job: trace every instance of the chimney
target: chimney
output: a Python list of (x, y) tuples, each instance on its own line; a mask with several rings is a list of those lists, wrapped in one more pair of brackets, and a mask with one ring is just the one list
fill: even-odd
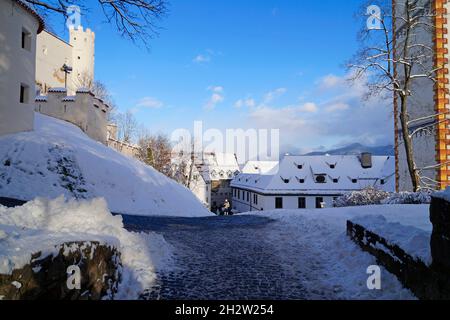
[(362, 168), (366, 169), (371, 168), (372, 168), (372, 154), (367, 152), (363, 153), (361, 153), (360, 160)]

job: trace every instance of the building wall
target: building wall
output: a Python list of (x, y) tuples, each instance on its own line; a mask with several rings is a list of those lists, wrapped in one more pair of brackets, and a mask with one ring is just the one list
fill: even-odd
[(118, 140), (118, 129), (116, 125), (114, 124), (108, 124), (106, 125), (107, 135), (107, 144), (108, 146), (125, 155), (131, 157), (138, 158), (139, 154), (139, 147), (135, 145), (129, 144)]
[(448, 20), (450, 17), (450, 5), (448, 0), (434, 0), (434, 8), (436, 11), (436, 17), (434, 22), (435, 26), (435, 59), (434, 61), (436, 68), (440, 68), (437, 72), (437, 82), (434, 87), (435, 91), (434, 101), (437, 114), (443, 114), (438, 117), (438, 123), (436, 136), (436, 161), (441, 164), (437, 171), (437, 179), (439, 183), (439, 188), (443, 189), (450, 185), (450, 166), (448, 162), (450, 161), (450, 125), (449, 123), (450, 115), (448, 114), (450, 106), (449, 99), (449, 42), (450, 38), (448, 30)]
[[(232, 205), (233, 209), (237, 212), (264, 211), (271, 211), (276, 210), (276, 198), (279, 197), (283, 198), (283, 206), (282, 210), (298, 210), (298, 197), (304, 197), (306, 202), (306, 209), (316, 209), (316, 197), (323, 197), (323, 207), (333, 207), (333, 199), (339, 195), (310, 195), (306, 194), (290, 195), (266, 195), (240, 189), (239, 193), (233, 190)], [(254, 202), (254, 195), (257, 195), (257, 203)], [(249, 195), (249, 201), (247, 201), (247, 192)]]
[[(450, 39), (448, 31), (449, 5), (449, 0), (421, 0), (422, 4), (429, 5), (436, 16), (428, 22), (435, 25), (434, 31), (422, 30), (417, 33), (416, 43), (423, 43), (435, 49), (435, 58), (430, 60), (427, 69), (440, 69), (436, 72), (437, 82), (433, 83), (429, 80), (424, 79), (416, 80), (412, 90), (414, 94), (410, 99), (409, 113), (412, 119), (434, 114), (439, 115), (432, 119), (434, 123), (430, 132), (414, 136), (413, 141), (416, 165), (420, 168), (435, 167), (423, 171), (422, 187), (431, 187), (437, 189), (443, 189), (450, 185), (450, 165), (446, 162), (450, 161), (450, 130), (449, 123), (450, 115), (446, 114), (449, 110), (449, 70), (448, 66), (449, 58), (449, 43)], [(402, 138), (398, 139), (398, 177), (399, 191), (412, 191), (412, 185), (408, 170)], [(404, 0), (394, 0), (395, 8), (401, 7)], [(402, 35), (397, 35), (397, 48), (401, 46)], [(425, 126), (432, 121), (428, 120), (423, 122)]]
[[(421, 173), (422, 178), (421, 185), (423, 187), (438, 188), (437, 179), (438, 172), (437, 163), (436, 140), (435, 136), (437, 119), (436, 117), (431, 117), (414, 123), (409, 129), (410, 134), (419, 127), (428, 127), (428, 132), (422, 132), (413, 136), (412, 139), (414, 154), (416, 165), (419, 169), (424, 169)], [(429, 79), (420, 78), (411, 81), (411, 90), (412, 94), (408, 100), (408, 106), (409, 120), (432, 116), (436, 114), (434, 82)], [(398, 122), (399, 125), (397, 133), (396, 148), (398, 166), (397, 171), (398, 185), (399, 191), (413, 191), (412, 183), (408, 168), (405, 149), (401, 132), (401, 124), (399, 119)], [(434, 36), (433, 32), (426, 28), (417, 27), (410, 43), (422, 44), (432, 48), (434, 45)], [(395, 44), (395, 51), (398, 56), (402, 56), (404, 41), (404, 35), (402, 32), (402, 20), (397, 18)], [(404, 16), (405, 0), (395, 0), (394, 3), (397, 16)], [(432, 10), (435, 2), (430, 0), (420, 0), (420, 5)], [(432, 70), (434, 66), (434, 61), (430, 58), (425, 66), (427, 70)], [(402, 78), (402, 68), (395, 68), (399, 78)], [(420, 74), (424, 71), (414, 67), (413, 74)], [(400, 106), (400, 102), (398, 98), (395, 102), (399, 111)], [(427, 23), (433, 24), (432, 18)], [(434, 167), (433, 169), (425, 169), (423, 168)]]
[(84, 30), (81, 26), (77, 29), (70, 28), (69, 33), (69, 43), (63, 40), (57, 36), (47, 31), (42, 32), (37, 39), (36, 83), (40, 88), (42, 94), (47, 94), (49, 88), (57, 88), (65, 86), (65, 74), (61, 69), (64, 64), (72, 67), (73, 71), (67, 75), (67, 88), (70, 95), (75, 94), (76, 90), (83, 87), (89, 87), (89, 84), (94, 80), (95, 42), (95, 33), (88, 29)]
[[(72, 64), (72, 46), (55, 35), (44, 30), (37, 38), (36, 70), (36, 84), (40, 89), (42, 94), (47, 94), (49, 88), (65, 87), (65, 74), (61, 69), (64, 64), (71, 66)], [(67, 82), (67, 86), (70, 92), (75, 92), (76, 89), (73, 85), (72, 74), (68, 74)]]
[[(0, 135), (33, 130), (34, 122), (34, 103), (35, 87), (34, 83), (35, 75), (36, 35), (40, 25), (39, 21), (36, 16), (32, 14), (14, 1), (8, 0), (0, 0)], [(22, 49), (22, 32), (24, 29), (29, 33), (27, 49)], [(26, 95), (24, 103), (20, 103), (20, 99), (21, 85), (27, 86)]]

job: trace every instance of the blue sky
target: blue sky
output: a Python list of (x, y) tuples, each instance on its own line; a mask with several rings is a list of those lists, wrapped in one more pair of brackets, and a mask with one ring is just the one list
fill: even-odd
[(152, 41), (149, 52), (120, 37), (110, 25), (94, 18), (100, 14), (93, 10), (81, 23), (96, 31), (96, 78), (108, 85), (121, 111), (132, 110), (139, 121), (152, 131), (170, 133), (177, 128), (192, 128), (194, 120), (202, 120), (207, 128), (280, 128), (282, 148), (298, 153), (356, 142), (374, 145), (391, 143), (392, 135), (389, 103), (375, 99), (365, 103), (362, 98), (363, 86), (352, 87), (344, 79), (346, 72), (343, 65), (357, 50), (356, 37), (360, 22), (354, 17), (363, 0), (328, 0), (316, 1), (290, 0), (278, 1), (242, 0), (238, 1), (222, 0), (170, 0), (170, 13), (161, 22), (160, 36)]

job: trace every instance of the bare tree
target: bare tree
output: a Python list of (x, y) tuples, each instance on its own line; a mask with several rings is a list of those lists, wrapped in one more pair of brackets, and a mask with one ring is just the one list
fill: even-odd
[(132, 112), (128, 110), (127, 112), (123, 113), (118, 113), (116, 119), (117, 117), (118, 134), (118, 138), (119, 140), (129, 144), (133, 142), (137, 130), (138, 124), (136, 119)]
[(422, 175), (423, 170), (428, 170), (431, 166), (419, 167), (416, 163), (413, 139), (419, 132), (429, 130), (431, 126), (437, 126), (435, 121), (420, 127), (420, 123), (426, 120), (436, 120), (438, 115), (433, 108), (428, 108), (426, 114), (414, 112), (412, 107), (415, 101), (420, 99), (422, 92), (421, 87), (427, 82), (430, 87), (435, 83), (437, 68), (433, 64), (434, 50), (432, 41), (434, 30), (433, 20), (435, 15), (432, 9), (430, 0), (383, 0), (376, 3), (381, 10), (381, 14), (373, 16), (380, 28), (373, 29), (367, 28), (366, 21), (368, 17), (366, 11), (370, 3), (364, 7), (364, 26), (360, 34), (361, 48), (355, 58), (348, 66), (353, 71), (352, 81), (366, 81), (369, 89), (368, 95), (374, 94), (389, 97), (392, 93), (394, 97), (394, 112), (396, 133), (400, 129), (409, 173), (413, 188), (416, 192), (423, 187), (431, 186)]
[(148, 41), (158, 34), (158, 27), (155, 22), (167, 13), (167, 0), (98, 0), (94, 1), (80, 0), (22, 0), (38, 12), (44, 16), (55, 14), (67, 18), (67, 9), (72, 5), (76, 5), (80, 7), (82, 12), (88, 12), (95, 2), (101, 9), (108, 23), (112, 23), (120, 34), (124, 37), (134, 42), (139, 41), (148, 47)]
[(171, 157), (172, 147), (169, 139), (166, 135), (162, 134), (152, 135), (148, 134), (144, 136), (141, 136), (138, 142), (141, 151), (140, 152), (139, 159), (145, 163), (151, 166), (158, 171), (171, 178), (173, 178), (172, 169), (172, 155)]

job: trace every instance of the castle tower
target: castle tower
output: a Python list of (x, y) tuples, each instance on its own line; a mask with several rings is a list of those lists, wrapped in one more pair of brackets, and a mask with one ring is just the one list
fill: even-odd
[(88, 86), (88, 84), (94, 80), (95, 45), (95, 33), (88, 28), (84, 31), (82, 26), (75, 28), (70, 28), (70, 38), (69, 42), (72, 47), (72, 66), (73, 70), (72, 75), (72, 80), (75, 86), (78, 87)]

